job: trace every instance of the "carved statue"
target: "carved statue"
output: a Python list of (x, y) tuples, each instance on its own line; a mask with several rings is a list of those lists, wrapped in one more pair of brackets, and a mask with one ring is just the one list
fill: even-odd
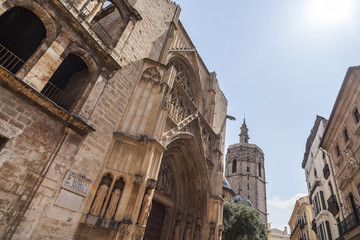
[(120, 240), (126, 239), (124, 238), (127, 236), (128, 232), (128, 226), (126, 225), (122, 225), (119, 230), (117, 236), (118, 237), (115, 239)]
[(200, 218), (197, 218), (196, 221), (196, 228), (194, 236), (194, 240), (201, 240), (201, 230), (202, 222)]
[(188, 216), (187, 221), (187, 223), (186, 228), (184, 234), (184, 238), (182, 239), (186, 240), (190, 240), (191, 238), (191, 218), (192, 220), (191, 216)]
[(112, 194), (108, 209), (107, 210), (105, 216), (106, 219), (112, 219), (115, 213), (115, 211), (119, 201), (121, 193), (121, 190), (119, 189), (115, 189), (115, 190)]
[(176, 224), (174, 228), (173, 236), (173, 240), (180, 240), (180, 231), (181, 217), (181, 213), (178, 213), (177, 215)]
[(142, 210), (140, 214), (139, 220), (138, 221), (139, 225), (141, 225), (145, 226), (148, 218), (149, 217), (152, 205), (152, 195), (150, 190), (145, 196), (143, 201)]
[(102, 184), (99, 188), (96, 194), (96, 196), (92, 206), (90, 210), (90, 214), (95, 216), (99, 216), (100, 214), (100, 212), (104, 202), (105, 197), (106, 198), (108, 191), (109, 187), (105, 184)]
[(215, 233), (216, 223), (212, 222), (210, 224), (210, 233), (209, 240), (215, 240)]
[(166, 166), (161, 169), (158, 177), (158, 181), (156, 187), (156, 189), (167, 197), (172, 198), (174, 197), (174, 184), (171, 169), (167, 166)]

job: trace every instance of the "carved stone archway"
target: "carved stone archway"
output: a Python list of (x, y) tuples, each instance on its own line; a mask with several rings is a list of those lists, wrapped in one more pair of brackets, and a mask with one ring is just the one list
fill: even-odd
[[(202, 227), (203, 223), (207, 218), (209, 188), (206, 170), (206, 162), (202, 156), (201, 151), (192, 134), (187, 134), (187, 138), (182, 137), (176, 138), (168, 145), (163, 157), (158, 177), (153, 201), (162, 204), (165, 210), (165, 216), (164, 223), (162, 227), (162, 232), (161, 239), (197, 239), (204, 235), (204, 231)], [(150, 217), (147, 227), (152, 227), (153, 223)], [(149, 238), (145, 233), (144, 239)]]

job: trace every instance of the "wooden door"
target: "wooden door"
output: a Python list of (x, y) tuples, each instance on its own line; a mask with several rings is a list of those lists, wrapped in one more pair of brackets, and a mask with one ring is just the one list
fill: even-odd
[(162, 229), (164, 224), (165, 214), (165, 209), (163, 205), (155, 201), (152, 202), (152, 207), (145, 231), (144, 240), (160, 240), (161, 238)]

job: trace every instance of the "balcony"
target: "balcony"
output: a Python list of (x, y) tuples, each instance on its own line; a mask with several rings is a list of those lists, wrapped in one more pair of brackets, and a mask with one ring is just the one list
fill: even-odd
[(328, 205), (328, 211), (330, 211), (334, 217), (339, 211), (339, 208), (336, 197), (335, 195), (331, 195), (327, 201)]
[(330, 174), (329, 165), (327, 164), (326, 163), (323, 169), (323, 174), (325, 179), (329, 179), (328, 178)]
[(338, 226), (340, 235), (343, 235), (349, 232), (360, 225), (360, 207), (358, 207), (355, 211), (345, 218)]
[(14, 74), (21, 68), (24, 63), (24, 61), (19, 57), (12, 52), (4, 46), (1, 43), (0, 45), (0, 65), (2, 66), (9, 71)]
[(315, 219), (313, 219), (311, 224), (311, 228), (317, 235), (317, 229)]

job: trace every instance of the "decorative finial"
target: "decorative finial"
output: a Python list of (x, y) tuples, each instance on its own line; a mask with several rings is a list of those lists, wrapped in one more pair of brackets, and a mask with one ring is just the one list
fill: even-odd
[(248, 130), (245, 119), (245, 113), (244, 115), (244, 119), (243, 123), (241, 127), (241, 133), (239, 134), (240, 138), (240, 143), (248, 143), (249, 138), (250, 139), (248, 134)]

